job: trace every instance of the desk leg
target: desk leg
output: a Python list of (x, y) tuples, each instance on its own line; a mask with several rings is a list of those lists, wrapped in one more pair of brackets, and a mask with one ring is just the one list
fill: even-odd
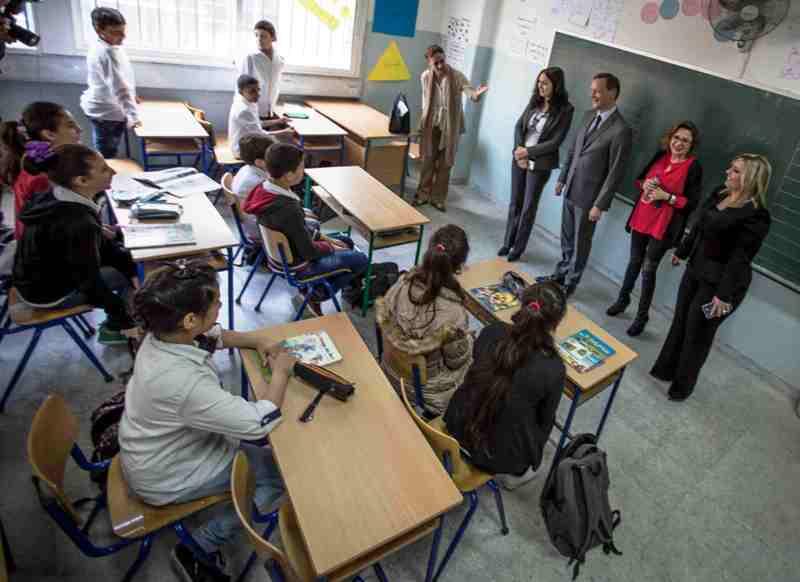
[(228, 268), (227, 267), (228, 279), (228, 322), (230, 331), (234, 329), (234, 303), (233, 264), (233, 252), (231, 246), (226, 249), (227, 254)]
[(610, 395), (608, 399), (595, 435), (598, 442), (603, 429), (609, 413), (615, 399), (616, 394), (621, 382), (626, 368), (624, 366), (620, 372), (619, 376), (615, 382)]
[(405, 197), (405, 185), (409, 167), (409, 156), (411, 137), (409, 134), (407, 141), (404, 153), (402, 172), (400, 184), (400, 197), (404, 199)]
[(145, 171), (149, 171), (150, 169), (147, 151), (146, 146), (146, 142), (145, 138), (140, 138), (140, 148), (142, 160), (142, 164)]
[(563, 427), (560, 439), (552, 461), (550, 472), (552, 472), (558, 461), (561, 453), (564, 447), (569, 434), (574, 417), (574, 415), (578, 407), (579, 394), (576, 390), (575, 396), (572, 400), (568, 415)]
[(417, 245), (414, 264), (415, 266), (418, 264), (421, 250), (421, 246), (423, 239), (424, 225), (420, 225), (419, 229), (419, 237)]
[(344, 136), (340, 136), (339, 139), (340, 146), (339, 153), (339, 165), (342, 166), (344, 165), (345, 143), (344, 140)]
[(371, 143), (371, 139), (367, 139), (365, 148), (363, 168), (368, 172), (369, 172), (368, 167), (368, 163)]
[(144, 265), (141, 261), (136, 263), (137, 272), (137, 276), (141, 284), (142, 283), (143, 283), (145, 278)]
[(362, 298), (362, 317), (366, 316), (369, 303), (369, 297), (371, 284), (372, 264), (374, 240), (374, 233), (370, 232), (370, 236), (368, 254), (368, 265), (364, 280)]
[(241, 379), (241, 397), (245, 400), (249, 400), (249, 384), (247, 374), (245, 368), (244, 361), (244, 357), (240, 350)]
[(201, 138), (201, 167), (203, 173), (208, 174), (209, 169), (208, 156), (208, 148), (210, 145), (206, 138)]
[(303, 203), (305, 208), (311, 208), (311, 204), (312, 200), (311, 195), (311, 180), (310, 176), (305, 176), (304, 181), (304, 199)]

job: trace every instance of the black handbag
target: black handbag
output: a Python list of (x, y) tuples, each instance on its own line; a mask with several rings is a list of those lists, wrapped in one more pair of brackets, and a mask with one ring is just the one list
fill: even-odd
[(392, 108), (389, 124), (389, 133), (396, 134), (408, 135), (410, 132), (410, 110), (407, 99), (405, 94), (399, 93), (395, 99)]

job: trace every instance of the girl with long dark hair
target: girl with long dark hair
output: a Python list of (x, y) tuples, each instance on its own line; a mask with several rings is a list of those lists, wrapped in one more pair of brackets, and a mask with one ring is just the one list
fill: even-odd
[[(386, 340), (403, 352), (413, 355), (422, 354), (426, 359), (427, 381), (423, 389), (424, 406), (427, 411), (434, 414), (443, 413), (455, 389), (461, 384), (471, 361), (472, 337), (469, 333), (468, 313), (463, 304), (464, 294), (455, 276), (467, 259), (469, 247), (465, 231), (456, 225), (446, 225), (432, 235), (421, 265), (403, 275), (378, 303), (376, 318)], [(398, 373), (387, 368), (388, 376), (395, 386), (399, 386)], [(409, 396), (413, 401), (413, 386), (407, 385)]]
[(497, 323), (485, 327), (475, 342), (473, 353), (474, 362), (463, 384), (454, 394), (444, 418), (448, 430), (468, 453), (471, 463), (479, 468), (495, 475), (506, 488), (513, 489), (533, 478), (541, 462), (543, 449), (553, 426), (566, 375), (565, 367), (557, 352), (553, 334), (566, 313), (566, 297), (561, 287), (553, 282), (534, 284), (523, 291), (520, 310), (512, 316), (513, 324)]
[(80, 142), (81, 130), (74, 118), (63, 106), (50, 102), (33, 102), (25, 108), (20, 121), (8, 121), (0, 125), (0, 144), (5, 150), (0, 167), (0, 180), (13, 189), (16, 222), (15, 227), (15, 237), (18, 241), (22, 236), (24, 226), (20, 219), (21, 212), (33, 194), (48, 191), (51, 186), (45, 173), (38, 171), (35, 163), (25, 160), (25, 145), (30, 141), (48, 142), (53, 148), (67, 144), (76, 144)]
[(568, 133), (574, 113), (574, 107), (570, 104), (564, 82), (564, 73), (559, 67), (549, 67), (540, 72), (530, 101), (515, 126), (513, 158), (512, 163), (512, 187), (504, 243), (498, 253), (501, 257), (507, 255), (509, 261), (517, 261), (526, 249), (534, 223), (542, 191), (553, 169), (559, 167), (559, 148)]

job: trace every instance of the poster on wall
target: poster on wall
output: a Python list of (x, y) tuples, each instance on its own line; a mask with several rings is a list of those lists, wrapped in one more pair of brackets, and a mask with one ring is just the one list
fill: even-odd
[(541, 34), (538, 29), (539, 18), (534, 3), (528, 0), (515, 0), (512, 10), (512, 29), (507, 41), (507, 49), (511, 55), (528, 61), (535, 64), (542, 65), (546, 64), (549, 47), (541, 41)]
[(445, 51), (448, 64), (454, 68), (463, 72), (466, 66), (466, 50), (471, 34), (472, 25), (471, 20), (467, 17), (457, 17), (451, 16), (448, 21), (447, 34), (445, 40)]
[(582, 33), (592, 38), (606, 42), (614, 42), (616, 35), (617, 27), (624, 8), (624, 0), (552, 0), (551, 9), (551, 15), (560, 21), (582, 29)]
[(374, 81), (405, 81), (410, 79), (410, 73), (396, 41), (391, 41), (386, 49), (376, 63), (369, 75), (367, 80)]
[(375, 8), (372, 31), (377, 33), (398, 36), (414, 37), (416, 28), (419, 0), (375, 0)]

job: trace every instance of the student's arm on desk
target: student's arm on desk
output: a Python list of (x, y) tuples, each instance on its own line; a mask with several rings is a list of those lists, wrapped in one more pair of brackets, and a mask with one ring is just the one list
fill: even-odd
[(247, 348), (256, 350), (263, 364), (269, 363), (272, 373), (270, 382), (263, 388), (254, 385), (253, 389), (257, 400), (268, 400), (280, 408), (284, 399), (287, 385), (293, 369), (296, 359), (283, 349), (280, 343), (275, 343), (265, 338), (259, 332), (239, 332), (222, 329), (221, 336), (223, 347)]

